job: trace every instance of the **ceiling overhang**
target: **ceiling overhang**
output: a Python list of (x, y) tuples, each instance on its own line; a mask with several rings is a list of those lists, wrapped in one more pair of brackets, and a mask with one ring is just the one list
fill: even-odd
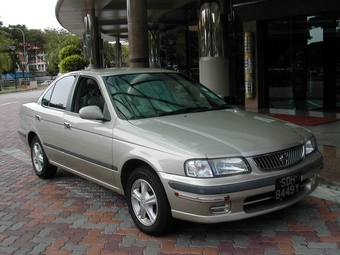
[(270, 19), (288, 17), (302, 15), (306, 15), (317, 14), (323, 12), (338, 10), (340, 9), (340, 1), (338, 0), (274, 0), (234, 0), (233, 8), (243, 22), (259, 20), (266, 20)]
[[(55, 9), (56, 18), (63, 28), (76, 35), (82, 36), (85, 31), (84, 20), (85, 16), (93, 11), (97, 19), (98, 28), (104, 40), (113, 41), (119, 38), (128, 39), (127, 0), (58, 0)], [(148, 22), (157, 22), (161, 16), (171, 11), (181, 7), (189, 3), (197, 2), (197, 0), (147, 0)]]

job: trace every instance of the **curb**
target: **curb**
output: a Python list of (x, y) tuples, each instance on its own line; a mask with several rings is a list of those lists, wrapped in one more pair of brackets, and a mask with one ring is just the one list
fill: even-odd
[(18, 93), (31, 91), (36, 90), (43, 90), (47, 88), (47, 86), (45, 87), (40, 87), (32, 89), (18, 90), (8, 91), (8, 92), (5, 90), (0, 91), (0, 95), (3, 94)]
[(318, 182), (319, 180), (319, 185), (324, 187), (339, 191), (340, 191), (340, 183), (336, 181), (331, 180), (319, 177)]

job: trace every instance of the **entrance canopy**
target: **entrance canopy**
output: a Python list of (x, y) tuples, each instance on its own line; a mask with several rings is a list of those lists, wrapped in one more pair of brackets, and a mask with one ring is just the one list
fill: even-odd
[[(84, 20), (85, 16), (93, 9), (99, 31), (102, 33), (102, 39), (109, 41), (113, 41), (117, 38), (128, 38), (127, 4), (127, 0), (58, 0), (55, 9), (56, 17), (59, 23), (67, 30), (81, 37), (85, 31)], [(192, 2), (197, 2), (197, 0), (147, 0), (148, 18), (148, 22), (155, 22), (166, 13)]]
[(263, 20), (277, 18), (292, 16), (304, 15), (314, 13), (318, 13), (322, 12), (333, 11), (340, 8), (340, 0), (329, 0), (325, 1), (317, 0), (298, 0), (300, 1), (292, 0), (235, 0), (233, 6), (234, 9), (243, 22), (259, 20)]

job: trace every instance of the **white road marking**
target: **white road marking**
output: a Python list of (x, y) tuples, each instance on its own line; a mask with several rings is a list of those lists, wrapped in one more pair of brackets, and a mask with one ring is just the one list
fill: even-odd
[(0, 106), (4, 106), (17, 103), (19, 102), (17, 101), (8, 103), (2, 104), (0, 104)]
[(340, 191), (338, 190), (333, 189), (325, 187), (326, 186), (319, 185), (315, 191), (310, 194), (310, 196), (313, 196), (321, 198), (326, 200), (330, 200), (336, 202), (336, 203), (340, 203)]
[(2, 149), (2, 153), (9, 155), (25, 163), (30, 164), (31, 164), (31, 160), (29, 155), (20, 150), (14, 148), (10, 148), (8, 149)]

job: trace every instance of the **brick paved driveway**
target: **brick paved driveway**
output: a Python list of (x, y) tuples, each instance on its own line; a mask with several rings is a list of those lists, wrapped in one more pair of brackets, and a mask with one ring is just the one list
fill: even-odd
[(37, 97), (41, 92), (33, 91), (4, 95), (0, 95), (0, 254), (50, 254), (54, 255), (63, 254), (186, 254), (202, 254), (206, 255), (229, 254), (340, 254), (340, 204), (311, 196), (291, 207), (265, 216), (235, 222), (212, 225), (203, 225), (185, 222), (177, 222), (176, 230), (160, 238), (155, 238), (141, 233), (135, 226), (130, 217), (124, 197), (102, 187), (60, 170), (53, 180), (42, 180), (36, 177), (32, 169), (28, 149), (23, 146), (17, 133), (19, 107), (21, 103)]

